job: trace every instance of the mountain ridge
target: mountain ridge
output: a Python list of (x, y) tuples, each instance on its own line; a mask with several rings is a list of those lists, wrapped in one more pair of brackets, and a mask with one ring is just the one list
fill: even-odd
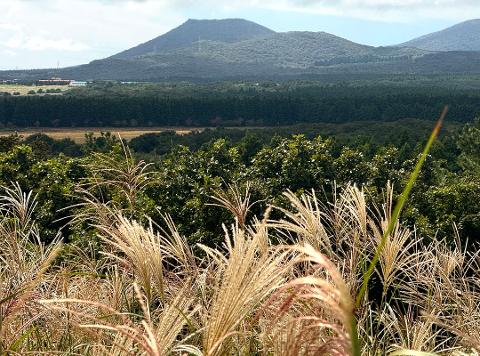
[(480, 19), (474, 19), (462, 22), (442, 30), (431, 33), (425, 35), (400, 44), (399, 46), (408, 46), (431, 51), (480, 51)]
[(276, 32), (265, 27), (248, 20), (240, 19), (199, 20), (189, 18), (186, 22), (162, 35), (139, 45), (116, 54), (108, 58), (121, 59), (130, 59), (140, 55), (163, 53), (166, 51), (173, 50), (189, 46), (201, 40), (206, 40), (224, 42), (229, 43), (244, 40), (258, 36), (270, 35)]
[(43, 79), (55, 76), (80, 80), (158, 81), (179, 80), (209, 80), (299, 78), (330, 75), (407, 74), (421, 74), (480, 73), (480, 52), (466, 51), (443, 52), (426, 50), (404, 45), (377, 47), (356, 43), (344, 38), (325, 32), (293, 31), (289, 32), (276, 32), (250, 21), (239, 19), (205, 20), (190, 20), (156, 38), (107, 58), (93, 61), (88, 64), (55, 70), (18, 71), (0, 72), (0, 78), (9, 79), (13, 78), (29, 80)]

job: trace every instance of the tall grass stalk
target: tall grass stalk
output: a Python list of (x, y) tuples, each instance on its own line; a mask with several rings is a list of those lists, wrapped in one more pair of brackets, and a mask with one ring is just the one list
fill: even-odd
[[(407, 201), (411, 191), (418, 177), (422, 167), (430, 151), (432, 146), (438, 135), (448, 112), (448, 106), (445, 106), (425, 146), (423, 151), (418, 160), (414, 169), (411, 174), (406, 186), (401, 194), (395, 207), (387, 227), (371, 261), (368, 269), (364, 275), (362, 284), (359, 293), (357, 294), (355, 306), (357, 308), (359, 307), (365, 294), (370, 280), (380, 258), (382, 252), (387, 242), (388, 237), (392, 234), (399, 220), (403, 208)], [(360, 344), (357, 336), (353, 341), (354, 344), (353, 351), (354, 356), (360, 356)], [(353, 317), (352, 328), (356, 328), (356, 322)]]

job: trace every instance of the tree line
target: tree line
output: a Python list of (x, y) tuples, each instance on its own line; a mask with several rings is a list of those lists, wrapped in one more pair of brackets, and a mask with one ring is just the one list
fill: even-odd
[(215, 92), (199, 95), (192, 94), (184, 95), (178, 92), (168, 94), (144, 96), (140, 95), (115, 95), (115, 92), (108, 95), (78, 95), (12, 96), (0, 97), (0, 125), (4, 127), (128, 127), (177, 126), (200, 127), (237, 126), (282, 126), (300, 123), (342, 122), (375, 120), (380, 121), (392, 121), (404, 118), (434, 119), (445, 104), (450, 104), (450, 120), (468, 122), (480, 114), (480, 94), (475, 91), (467, 92), (421, 89), (412, 90), (389, 88), (350, 88), (344, 89), (324, 87), (313, 91), (300, 90), (260, 92), (249, 94), (236, 94), (232, 92)]

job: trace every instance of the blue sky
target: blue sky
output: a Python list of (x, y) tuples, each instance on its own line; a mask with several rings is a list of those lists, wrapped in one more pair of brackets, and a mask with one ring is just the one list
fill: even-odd
[(14, 0), (0, 0), (0, 70), (17, 68), (26, 69), (76, 65), (105, 57), (153, 38), (181, 24), (189, 18), (246, 18), (278, 31), (290, 31), (301, 30), (329, 32), (356, 42), (379, 46), (399, 43), (421, 35), (444, 28), (464, 20), (480, 17), (479, 0), (227, 0)]

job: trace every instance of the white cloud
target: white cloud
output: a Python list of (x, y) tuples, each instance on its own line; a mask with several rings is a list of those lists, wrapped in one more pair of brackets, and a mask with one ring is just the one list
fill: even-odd
[(3, 23), (0, 23), (0, 30), (11, 31), (19, 31), (21, 28), (22, 27), (17, 24)]
[(19, 55), (14, 60), (0, 55), (0, 70), (8, 68), (53, 67), (59, 60), (63, 66), (85, 63), (95, 59), (106, 57), (162, 34), (183, 21), (184, 17), (173, 9), (167, 1), (84, 0), (0, 0), (0, 53), (7, 49), (16, 51)]
[[(350, 17), (380, 21), (416, 21), (423, 18), (428, 19), (457, 20), (468, 19), (474, 17), (480, 17), (480, 0), (202, 0), (136, 0), (142, 4), (153, 3), (161, 4), (173, 10), (183, 9), (190, 6), (220, 9), (233, 12), (238, 9), (268, 9), (282, 11), (290, 11)], [(102, 0), (111, 3), (122, 1), (133, 2), (125, 0)]]
[(401, 22), (416, 21), (424, 19), (462, 20), (469, 19), (473, 17), (480, 17), (480, 11), (479, 0), (267, 0), (259, 1), (254, 0), (250, 1), (251, 5), (282, 11), (292, 11), (359, 18), (378, 21), (397, 21)]
[(11, 50), (17, 50), (21, 49), (35, 51), (55, 50), (68, 51), (83, 51), (89, 49), (89, 45), (66, 38), (59, 38), (57, 33), (52, 34), (44, 30), (38, 29), (34, 32), (41, 33), (31, 35), (26, 27), (19, 24), (5, 23), (0, 23), (0, 38), (1, 40), (0, 45)]
[(83, 51), (89, 48), (87, 45), (81, 43), (77, 43), (69, 39), (50, 39), (39, 36), (25, 37), (15, 36), (4, 43), (4, 46), (11, 49), (22, 49), (34, 51), (56, 50), (63, 51), (70, 51), (74, 52), (79, 51)]
[(16, 53), (15, 51), (6, 49), (7, 50), (2, 50), (2, 55), (6, 55), (12, 57), (16, 56), (17, 55), (17, 51)]

